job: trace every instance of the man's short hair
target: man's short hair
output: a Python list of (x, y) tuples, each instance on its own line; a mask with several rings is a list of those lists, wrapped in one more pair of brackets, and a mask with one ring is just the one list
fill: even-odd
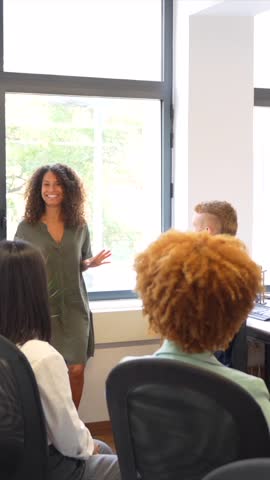
[(234, 236), (236, 235), (238, 226), (236, 210), (234, 208), (229, 202), (225, 201), (211, 201), (207, 202), (202, 202), (196, 205), (194, 209), (196, 213), (205, 213), (213, 215), (219, 220), (221, 227), (221, 231), (218, 233), (224, 234), (228, 234)]

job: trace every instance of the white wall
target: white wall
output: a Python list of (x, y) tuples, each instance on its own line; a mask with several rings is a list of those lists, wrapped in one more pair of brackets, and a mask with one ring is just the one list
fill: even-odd
[(108, 420), (108, 415), (105, 396), (105, 381), (111, 369), (118, 364), (121, 359), (126, 356), (133, 356), (150, 355), (159, 348), (159, 340), (154, 343), (129, 343), (110, 345), (102, 345), (101, 347), (97, 344), (95, 355), (93, 358), (88, 361), (85, 374), (85, 386), (82, 399), (80, 406), (79, 413), (84, 422), (96, 422)]
[(118, 310), (114, 305), (115, 302), (110, 302), (111, 308), (100, 307), (98, 302), (92, 302), (91, 307), (93, 312), (96, 344), (96, 349), (94, 357), (89, 360), (86, 366), (84, 391), (79, 410), (80, 416), (85, 423), (108, 420), (108, 415), (105, 396), (105, 382), (108, 374), (113, 367), (125, 356), (132, 356), (149, 355), (159, 348), (160, 341), (156, 335), (149, 333), (147, 319), (143, 317), (140, 305), (134, 306), (134, 301), (131, 301), (132, 308), (127, 307), (120, 309), (120, 305), (118, 301)]
[[(193, 206), (201, 200), (228, 200), (236, 207), (239, 219), (239, 235), (251, 248), (252, 206), (252, 157), (253, 153), (252, 142), (253, 116), (253, 17), (221, 17), (193, 15), (186, 19), (189, 23), (189, 29), (186, 28), (186, 47), (189, 39), (189, 49), (186, 70), (181, 72), (181, 51), (184, 47), (176, 38), (175, 55), (176, 66), (175, 79), (176, 114), (177, 118), (175, 136), (175, 192), (186, 190), (186, 196), (184, 200), (179, 196), (184, 194), (176, 193), (175, 203), (175, 226), (179, 228), (190, 227)], [(181, 110), (181, 102), (176, 101), (183, 96), (181, 89), (188, 77), (188, 86), (185, 90), (188, 107)], [(185, 139), (180, 128), (188, 122)], [(181, 5), (176, 1), (176, 14)], [(178, 22), (184, 22), (182, 17)], [(183, 167), (185, 174), (183, 179)]]

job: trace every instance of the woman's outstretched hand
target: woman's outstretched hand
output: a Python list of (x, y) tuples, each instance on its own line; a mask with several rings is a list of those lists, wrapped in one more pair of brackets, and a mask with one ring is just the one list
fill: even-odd
[(107, 259), (111, 256), (111, 252), (112, 251), (103, 249), (102, 251), (101, 251), (96, 255), (90, 258), (85, 260), (82, 262), (83, 266), (83, 270), (94, 267), (98, 267), (98, 266), (106, 264), (111, 263), (109, 259), (107, 262)]

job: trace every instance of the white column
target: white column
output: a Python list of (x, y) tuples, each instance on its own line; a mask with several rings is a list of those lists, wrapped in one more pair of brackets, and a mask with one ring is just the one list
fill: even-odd
[[(189, 51), (188, 71), (185, 76), (188, 80), (188, 89), (181, 81), (181, 51), (184, 47), (176, 42), (176, 55), (175, 96), (179, 98), (182, 86), (186, 88), (186, 101), (189, 107), (181, 109), (181, 102), (176, 102), (175, 165), (176, 196), (175, 201), (175, 227), (182, 228), (179, 218), (183, 219), (188, 211), (186, 226), (190, 227), (193, 206), (201, 200), (228, 200), (237, 208), (239, 220), (239, 236), (251, 248), (252, 224), (253, 117), (253, 17), (231, 16), (201, 16), (197, 14), (189, 17)], [(179, 141), (183, 135), (180, 124), (185, 125), (188, 113), (188, 126), (185, 145)], [(186, 195), (179, 202), (179, 190)]]

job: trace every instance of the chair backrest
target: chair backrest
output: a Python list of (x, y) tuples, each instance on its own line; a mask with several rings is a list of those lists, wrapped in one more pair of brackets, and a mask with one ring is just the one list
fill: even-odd
[(251, 459), (237, 461), (223, 466), (218, 468), (211, 472), (202, 479), (205, 480), (270, 480), (270, 458), (255, 458)]
[(112, 425), (122, 478), (122, 480), (137, 480), (139, 474), (143, 480), (199, 480), (207, 473), (217, 467), (236, 460), (254, 457), (266, 457), (270, 455), (270, 439), (268, 427), (259, 405), (247, 392), (238, 385), (217, 374), (208, 371), (204, 369), (173, 360), (149, 357), (143, 357), (121, 363), (112, 370), (107, 379), (106, 386), (107, 403)]
[(48, 451), (47, 438), (42, 407), (36, 382), (32, 369), (24, 354), (14, 345), (2, 336), (0, 336), (0, 476), (1, 480), (45, 480), (47, 476)]

